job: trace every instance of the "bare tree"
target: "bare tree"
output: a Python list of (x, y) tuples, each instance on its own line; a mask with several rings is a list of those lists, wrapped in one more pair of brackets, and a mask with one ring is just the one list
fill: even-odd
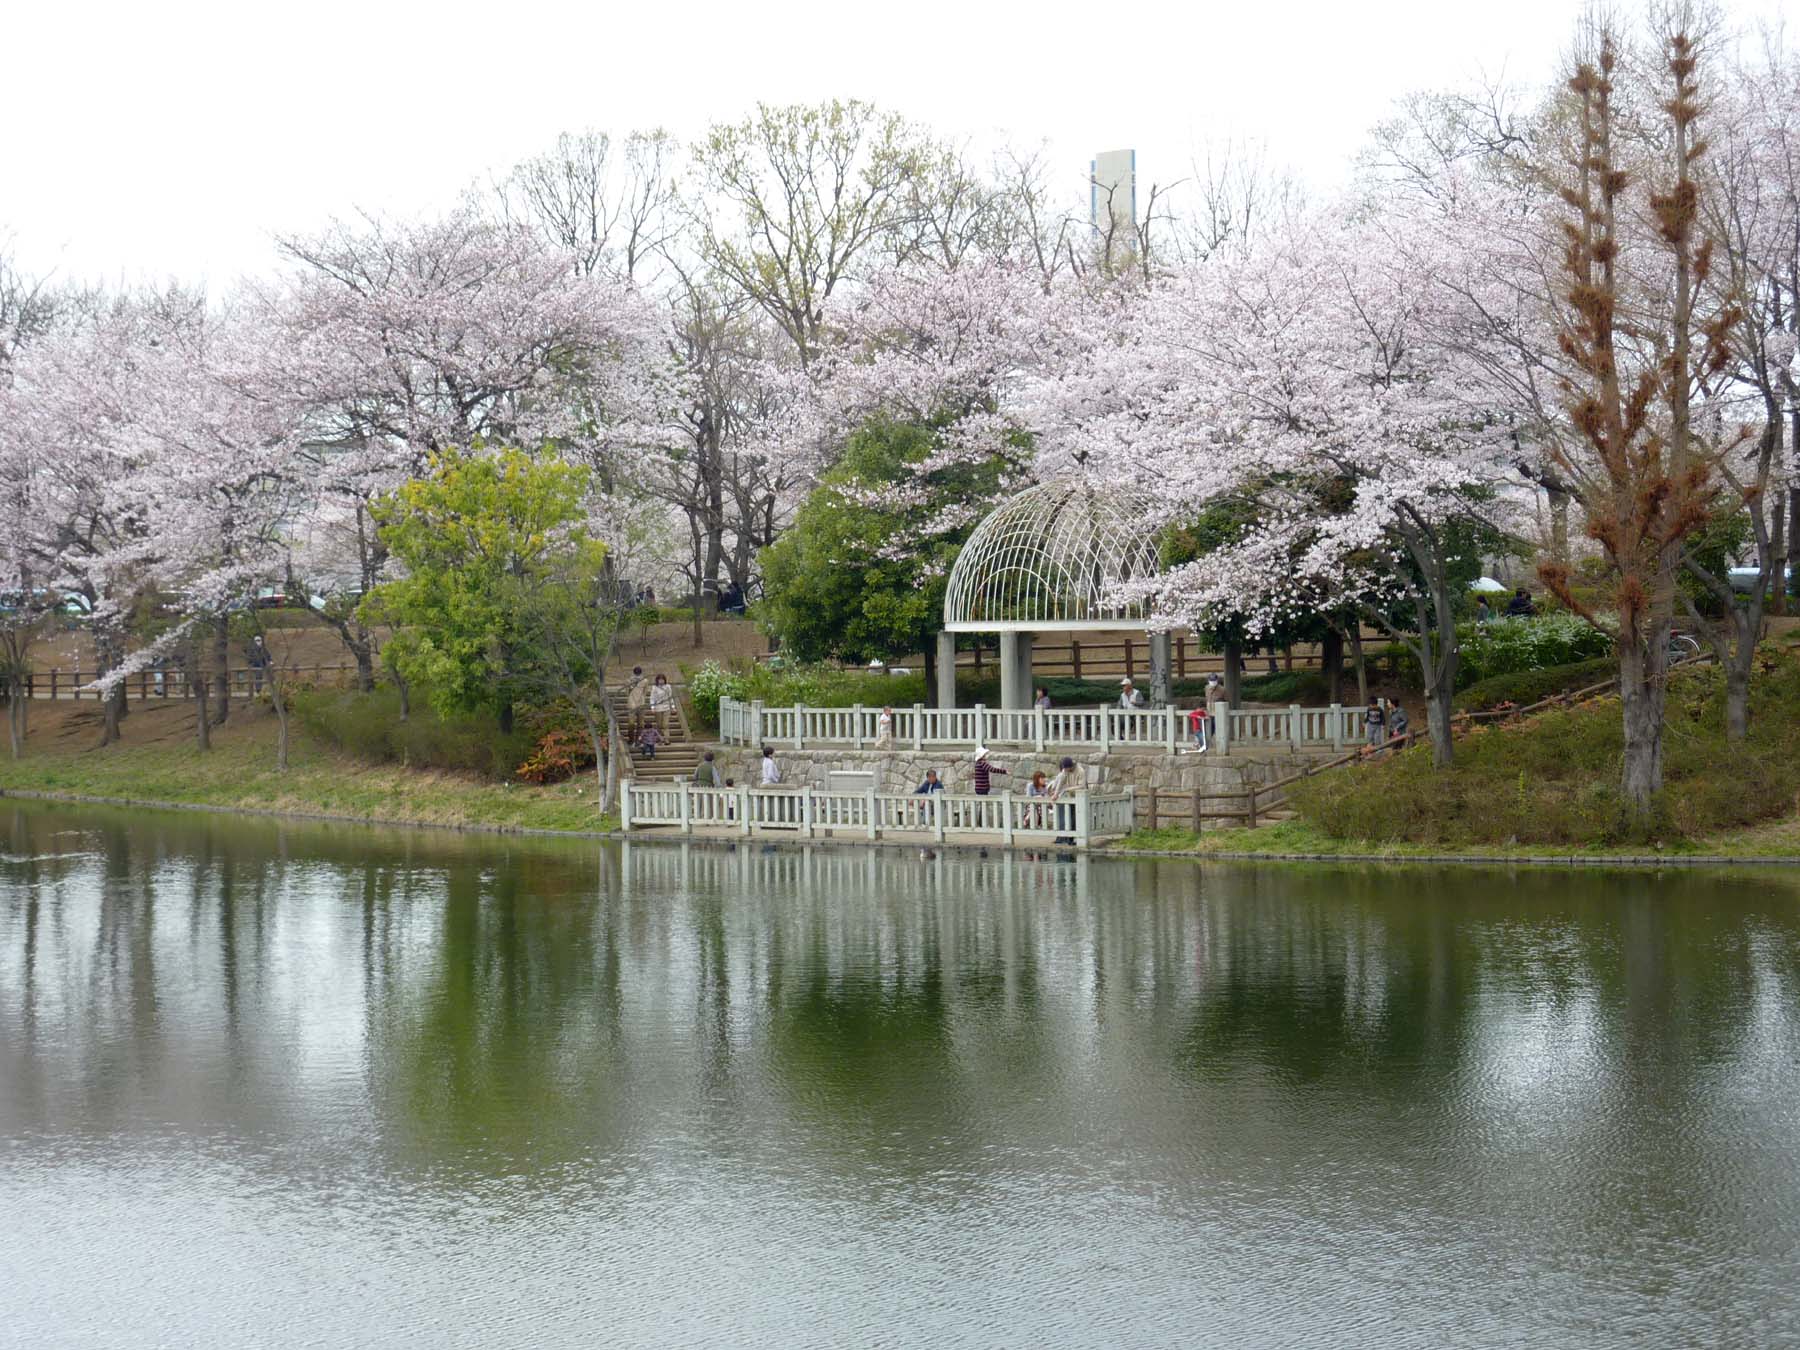
[(758, 105), (754, 114), (738, 123), (715, 125), (695, 149), (695, 177), (684, 200), (694, 228), (694, 244), (708, 267), (768, 315), (793, 344), (803, 363), (809, 360), (819, 340), (826, 300), (867, 261), (917, 229), (923, 202), (934, 195), (916, 183), (942, 164), (939, 154), (923, 131), (903, 118), (863, 102), (834, 100), (816, 105)]
[(655, 280), (647, 275), (678, 233), (679, 223), (672, 209), (675, 201), (673, 166), (678, 146), (663, 129), (629, 134), (619, 154), (607, 133), (591, 130), (561, 136), (552, 150), (518, 164), (498, 190), (502, 212), (523, 214), (551, 239), (571, 252), (583, 276), (605, 271), (633, 280)]

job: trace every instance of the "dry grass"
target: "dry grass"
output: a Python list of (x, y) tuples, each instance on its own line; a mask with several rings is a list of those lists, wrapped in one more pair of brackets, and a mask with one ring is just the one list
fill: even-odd
[(236, 703), (226, 724), (214, 731), (213, 748), (204, 754), (194, 746), (192, 704), (154, 702), (132, 706), (120, 744), (99, 749), (100, 721), (94, 704), (34, 704), (27, 754), (17, 761), (0, 756), (0, 789), (325, 815), (403, 823), (562, 830), (610, 828), (613, 822), (598, 817), (591, 778), (547, 787), (497, 785), (469, 775), (366, 764), (329, 751), (306, 737), (296, 723), (288, 773), (277, 773), (274, 764), (276, 720), (268, 708)]

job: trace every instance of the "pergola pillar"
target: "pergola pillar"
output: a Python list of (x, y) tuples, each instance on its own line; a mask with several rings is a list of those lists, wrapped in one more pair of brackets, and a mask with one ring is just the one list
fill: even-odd
[(956, 708), (957, 693), (956, 674), (956, 640), (954, 632), (940, 631), (936, 639), (936, 707), (944, 709)]
[(1149, 697), (1152, 705), (1165, 706), (1172, 702), (1172, 634), (1166, 631), (1149, 633), (1149, 640), (1151, 672)]
[(1000, 633), (1001, 707), (1006, 710), (1031, 708), (1032, 703), (1032, 656), (1034, 635), (1029, 632), (1007, 630)]

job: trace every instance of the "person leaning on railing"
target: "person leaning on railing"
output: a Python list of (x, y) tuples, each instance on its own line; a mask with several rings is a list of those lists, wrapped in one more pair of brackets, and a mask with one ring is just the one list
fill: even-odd
[(1083, 777), (1081, 769), (1071, 757), (1063, 757), (1058, 772), (1050, 784), (1047, 796), (1053, 803), (1056, 823), (1055, 828), (1060, 832), (1054, 842), (1069, 844), (1075, 843), (1073, 835), (1075, 805), (1071, 802), (1065, 802), (1064, 798), (1071, 798), (1083, 787)]

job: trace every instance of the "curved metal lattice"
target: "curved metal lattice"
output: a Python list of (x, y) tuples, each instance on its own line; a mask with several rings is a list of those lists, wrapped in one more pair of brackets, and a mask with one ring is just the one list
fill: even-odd
[(945, 601), (945, 629), (952, 631), (990, 631), (1001, 629), (1057, 630), (1141, 625), (1148, 611), (1145, 601), (1124, 605), (1109, 602), (1109, 591), (1120, 582), (1150, 578), (1160, 571), (1155, 540), (1145, 503), (1135, 493), (1071, 477), (1029, 488), (992, 512), (977, 527), (961, 551), (951, 573)]

